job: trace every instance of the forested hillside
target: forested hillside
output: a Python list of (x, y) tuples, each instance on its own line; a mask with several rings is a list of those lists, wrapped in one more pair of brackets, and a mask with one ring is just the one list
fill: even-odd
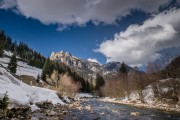
[(20, 58), (19, 60), (27, 62), (29, 65), (40, 68), (43, 68), (43, 66), (45, 62), (46, 58), (38, 52), (29, 47), (26, 43), (14, 41), (12, 39), (10, 36), (6, 35), (4, 31), (0, 30), (0, 36), (1, 46), (3, 47), (0, 47), (1, 51), (1, 55), (3, 54), (3, 50), (10, 51), (13, 53), (14, 53)]

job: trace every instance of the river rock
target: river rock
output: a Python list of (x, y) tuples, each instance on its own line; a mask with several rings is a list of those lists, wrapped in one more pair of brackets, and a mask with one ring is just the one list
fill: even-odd
[(15, 107), (10, 110), (8, 110), (7, 114), (8, 112), (7, 116), (8, 118), (13, 119), (15, 118), (20, 119), (24, 119), (28, 120), (31, 119), (32, 111), (31, 113), (31, 108), (28, 106), (21, 106), (19, 107)]
[(91, 107), (89, 106), (85, 106), (86, 111), (87, 110), (91, 110)]
[(57, 113), (54, 111), (50, 111), (48, 114), (48, 116), (55, 116)]
[(95, 114), (95, 112), (91, 110), (90, 113), (91, 114)]
[(92, 119), (95, 120), (100, 120), (100, 117), (96, 117), (98, 118)]
[(82, 110), (83, 108), (84, 107), (81, 106), (77, 107), (77, 109)]
[(46, 101), (44, 102), (42, 102), (36, 103), (36, 106), (40, 108), (47, 109), (51, 109), (55, 106), (50, 102)]
[(104, 115), (106, 114), (103, 112), (99, 114)]
[(139, 116), (141, 114), (138, 112), (131, 112), (131, 115), (134, 116)]
[(113, 108), (112, 112), (118, 113), (118, 110), (114, 110)]
[(39, 120), (43, 120), (43, 117), (39, 117)]
[(63, 111), (63, 115), (66, 115), (68, 111)]

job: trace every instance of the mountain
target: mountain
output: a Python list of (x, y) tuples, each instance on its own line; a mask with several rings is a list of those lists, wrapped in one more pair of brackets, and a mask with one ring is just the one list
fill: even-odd
[(143, 70), (145, 71), (147, 70), (148, 72), (148, 69), (149, 65), (151, 66), (151, 65), (155, 65), (156, 66), (153, 71), (156, 71), (165, 69), (167, 65), (168, 66), (171, 62), (172, 60), (179, 56), (180, 56), (180, 47), (171, 47), (173, 48), (168, 48), (161, 50), (155, 53), (159, 54), (160, 57), (154, 61), (149, 63), (149, 64), (148, 66), (148, 63), (147, 65), (143, 64), (145, 65), (142, 65)]
[[(61, 62), (67, 65), (71, 68), (78, 72), (85, 77), (91, 77), (95, 75), (93, 74), (100, 73), (103, 75), (106, 75), (110, 73), (113, 74), (113, 73), (117, 73), (117, 72), (119, 69), (121, 65), (121, 63), (119, 62), (109, 62), (103, 65), (98, 64), (100, 63), (92, 62), (87, 60), (81, 59), (72, 55), (70, 55), (72, 54), (68, 52), (64, 52), (63, 50), (59, 52), (52, 52), (52, 54), (50, 56), (50, 60)], [(127, 68), (128, 70), (133, 69), (131, 67), (127, 66)]]
[(162, 70), (163, 69), (167, 66), (167, 65), (171, 63), (172, 60), (179, 56), (180, 56), (180, 47), (174, 47), (165, 49), (162, 50), (157, 52), (160, 56), (158, 59), (153, 62), (154, 63), (160, 66)]
[(59, 52), (52, 52), (52, 54), (50, 56), (50, 60), (52, 60), (56, 61), (61, 62), (69, 66), (70, 67), (72, 67), (76, 69), (81, 69), (91, 72), (89, 73), (96, 72), (97, 72), (101, 70), (101, 68), (100, 64), (93, 62), (89, 62), (91, 61), (81, 59), (71, 55), (69, 52), (64, 52), (63, 50)]
[(170, 62), (171, 63), (167, 65), (163, 71), (162, 69), (162, 73), (166, 76), (165, 77), (175, 78), (179, 78), (180, 76), (180, 56), (177, 57)]

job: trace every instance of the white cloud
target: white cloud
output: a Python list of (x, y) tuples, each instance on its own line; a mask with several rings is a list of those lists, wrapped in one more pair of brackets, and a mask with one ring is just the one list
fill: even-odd
[(160, 6), (169, 3), (170, 0), (118, 0), (2, 0), (2, 2), (0, 2), (0, 8), (4, 9), (13, 8), (20, 13), (28, 18), (30, 17), (38, 20), (45, 24), (54, 24), (73, 25), (71, 24), (79, 25), (83, 25), (90, 21), (91, 21), (95, 24), (102, 23), (109, 24), (113, 24), (118, 19), (129, 14), (130, 14), (131, 9), (135, 9), (142, 10), (146, 12), (158, 12), (159, 5)]
[(71, 28), (67, 25), (58, 25), (58, 28), (56, 30), (61, 32), (65, 30), (69, 30)]
[(102, 63), (98, 62), (99, 61), (95, 58), (88, 58), (87, 60), (91, 62), (93, 62), (101, 64)]
[(117, 61), (121, 62), (124, 61), (128, 64), (142, 64), (146, 63), (150, 61), (153, 61), (159, 57), (160, 56), (156, 52), (165, 48), (169, 48), (175, 46), (180, 46), (180, 9), (174, 9), (172, 10), (166, 11), (162, 13), (160, 13), (147, 20), (141, 25), (130, 25), (125, 31), (118, 33), (114, 35), (114, 39), (103, 42), (96, 51), (100, 52), (106, 56), (107, 57), (107, 61)]
[(14, 8), (12, 7), (16, 6), (16, 1), (12, 0), (2, 0), (4, 1), (0, 2), (0, 8), (3, 9)]

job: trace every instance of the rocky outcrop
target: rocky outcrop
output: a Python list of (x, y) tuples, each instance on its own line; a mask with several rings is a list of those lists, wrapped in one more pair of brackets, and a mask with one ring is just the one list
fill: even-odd
[(52, 52), (51, 56), (50, 54), (50, 59), (56, 61), (61, 62), (69, 66), (70, 67), (72, 67), (76, 69), (84, 70), (88, 71), (88, 70), (92, 72), (97, 72), (101, 70), (102, 70), (102, 66), (98, 63), (87, 61), (89, 60), (84, 60), (71, 55), (69, 52), (64, 52), (63, 50), (59, 52)]
[[(52, 52), (52, 54), (50, 56), (50, 60), (61, 62), (76, 70), (76, 71), (81, 73), (82, 75), (88, 77), (86, 76), (91, 76), (97, 73), (98, 72), (104, 75), (106, 75), (110, 73), (115, 73), (120, 69), (118, 68), (122, 65), (121, 64), (120, 62), (110, 62), (103, 65), (98, 64), (100, 63), (92, 62), (87, 60), (81, 59), (71, 55), (71, 53), (67, 52), (66, 52), (62, 50), (63, 51), (57, 52)], [(127, 66), (128, 69), (132, 69), (131, 67)]]
[(51, 60), (53, 60), (64, 63), (69, 66), (75, 67), (82, 68), (84, 67), (83, 62), (79, 59), (75, 57), (74, 57), (68, 52), (61, 51), (59, 52), (53, 52), (50, 57)]

